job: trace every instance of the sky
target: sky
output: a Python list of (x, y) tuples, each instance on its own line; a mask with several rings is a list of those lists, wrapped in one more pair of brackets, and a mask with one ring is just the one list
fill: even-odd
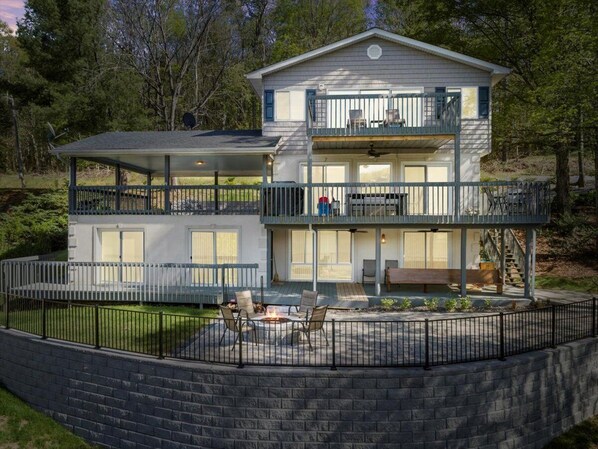
[(16, 20), (22, 17), (24, 13), (24, 0), (0, 0), (0, 20), (7, 22), (10, 27), (14, 30), (16, 29)]

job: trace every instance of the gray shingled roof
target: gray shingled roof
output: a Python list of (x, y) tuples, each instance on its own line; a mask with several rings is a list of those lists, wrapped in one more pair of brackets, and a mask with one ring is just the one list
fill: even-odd
[(274, 153), (280, 137), (263, 137), (260, 130), (244, 130), (240, 131), (155, 131), (133, 132), (110, 132), (97, 135), (58, 147), (52, 151), (56, 154), (73, 155), (83, 155), (87, 153), (134, 153), (138, 152), (151, 153), (182, 153), (215, 150), (228, 150), (241, 153), (246, 152), (270, 150)]

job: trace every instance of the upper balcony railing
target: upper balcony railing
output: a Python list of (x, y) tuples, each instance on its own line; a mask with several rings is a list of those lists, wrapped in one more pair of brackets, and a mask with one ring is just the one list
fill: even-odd
[(443, 135), (459, 133), (460, 125), (461, 102), (459, 93), (421, 93), (417, 94), (379, 94), (357, 95), (317, 95), (307, 99), (307, 135), (318, 136), (406, 135)]
[(333, 184), (277, 183), (249, 186), (135, 186), (75, 187), (70, 190), (70, 214), (78, 215), (260, 215), (262, 223), (273, 225), (337, 224), (341, 225), (364, 224), (414, 224), (431, 225), (454, 224), (531, 224), (548, 222), (550, 209), (550, 192), (548, 182), (500, 182), (430, 183), (339, 183)]

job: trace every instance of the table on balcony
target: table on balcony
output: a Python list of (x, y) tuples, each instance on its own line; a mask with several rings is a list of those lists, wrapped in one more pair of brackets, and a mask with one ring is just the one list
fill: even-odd
[(351, 193), (347, 195), (347, 214), (350, 216), (384, 216), (407, 215), (407, 199), (408, 193)]

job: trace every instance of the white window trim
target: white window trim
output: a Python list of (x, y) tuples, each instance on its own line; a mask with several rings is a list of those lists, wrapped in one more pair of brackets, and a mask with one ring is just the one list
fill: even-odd
[[(306, 99), (307, 95), (306, 89), (275, 89), (274, 92), (274, 118), (273, 116), (275, 122), (304, 122), (306, 113), (307, 101)], [(278, 115), (278, 110), (279, 102), (277, 99), (277, 93), (289, 93), (289, 119), (279, 119), (277, 113)], [(303, 109), (301, 113), (302, 118), (300, 119), (292, 117), (293, 103), (293, 93), (298, 93), (302, 95), (303, 99)]]
[(195, 226), (193, 227), (187, 227), (187, 244), (186, 242), (187, 252), (186, 263), (194, 263), (192, 260), (192, 232), (210, 232), (214, 233), (219, 232), (227, 232), (231, 233), (233, 232), (237, 234), (237, 257), (238, 263), (242, 263), (242, 233), (240, 227), (222, 228), (215, 228), (210, 226), (202, 227)]
[[(314, 161), (312, 164), (312, 168), (318, 166), (344, 166), (345, 170), (345, 182), (351, 182), (346, 179), (350, 177), (351, 173), (350, 172), (350, 162), (338, 161), (340, 162), (330, 161), (325, 162)], [(303, 174), (304, 168), (307, 169), (308, 163), (306, 162), (299, 162), (299, 177), (300, 183), (307, 183), (307, 179), (305, 179)]]

